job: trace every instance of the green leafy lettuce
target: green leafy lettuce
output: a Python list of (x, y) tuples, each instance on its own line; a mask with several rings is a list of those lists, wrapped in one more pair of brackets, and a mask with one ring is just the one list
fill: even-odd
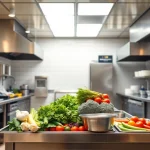
[(79, 123), (81, 121), (78, 113), (78, 109), (79, 105), (78, 106), (77, 98), (74, 96), (68, 95), (68, 94), (58, 99), (54, 102), (50, 104), (45, 106), (41, 106), (38, 110), (38, 119), (40, 122), (41, 126), (46, 127), (52, 127), (58, 124), (59, 123), (65, 124), (73, 122), (75, 123)]

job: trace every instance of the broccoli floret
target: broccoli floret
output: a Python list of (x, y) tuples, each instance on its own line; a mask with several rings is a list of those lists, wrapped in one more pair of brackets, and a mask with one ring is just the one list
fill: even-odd
[(96, 113), (100, 113), (100, 105), (96, 102), (92, 100), (88, 100), (87, 102), (81, 104), (78, 109), (79, 114), (89, 114)]
[(112, 104), (105, 103), (101, 103), (100, 106), (100, 113), (113, 113), (114, 111), (114, 105)]

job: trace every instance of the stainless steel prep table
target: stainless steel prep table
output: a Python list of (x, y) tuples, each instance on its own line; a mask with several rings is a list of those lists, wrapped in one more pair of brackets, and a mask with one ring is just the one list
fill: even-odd
[(12, 132), (6, 131), (8, 132), (2, 132), (0, 135), (4, 137), (5, 147), (6, 145), (6, 150), (26, 150), (24, 149), (33, 150), (33, 149), (40, 150), (53, 150), (57, 149), (62, 150), (69, 150), (73, 149), (80, 150), (86, 149), (90, 150), (99, 149), (104, 150), (106, 149), (117, 150), (121, 149), (124, 150), (125, 148), (129, 150), (135, 148), (137, 149), (135, 150), (140, 150), (141, 147), (144, 146), (144, 150), (148, 150), (148, 149), (150, 145), (150, 133), (116, 133), (112, 132), (104, 133), (94, 133), (85, 131), (81, 132), (82, 131), (74, 132), (69, 131), (57, 132), (58, 131), (50, 132), (46, 131), (37, 133), (22, 133)]

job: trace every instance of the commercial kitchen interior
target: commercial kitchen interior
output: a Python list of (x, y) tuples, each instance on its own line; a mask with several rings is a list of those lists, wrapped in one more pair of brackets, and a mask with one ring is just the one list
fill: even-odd
[[(107, 84), (112, 84), (112, 93), (113, 95), (111, 100), (117, 109), (123, 109), (123, 99), (132, 99), (136, 100), (136, 98), (125, 96), (125, 89), (130, 87), (132, 85), (137, 85), (147, 87), (148, 79), (140, 79), (134, 78), (134, 73), (137, 71), (150, 69), (150, 51), (149, 49), (141, 53), (139, 51), (139, 56), (132, 59), (122, 60), (118, 60), (119, 52), (123, 46), (130, 42), (131, 44), (134, 43), (144, 42), (149, 43), (149, 32), (150, 24), (148, 16), (145, 21), (141, 23), (143, 26), (139, 28), (138, 24), (145, 15), (150, 15), (150, 0), (0, 0), (0, 26), (6, 21), (11, 24), (10, 21), (15, 21), (21, 27), (21, 31), (16, 31), (28, 40), (38, 44), (43, 54), (42, 60), (33, 60), (31, 56), (24, 60), (7, 57), (4, 53), (6, 53), (11, 49), (8, 42), (6, 42), (4, 51), (0, 51), (0, 64), (5, 64), (11, 66), (11, 77), (3, 80), (2, 73), (1, 76), (0, 87), (2, 84), (5, 89), (14, 88), (20, 88), (20, 85), (27, 84), (32, 94), (30, 97), (30, 107), (38, 108), (43, 105), (49, 104), (55, 100), (54, 93), (56, 90), (74, 91), (81, 87), (85, 87), (90, 88), (90, 70), (89, 63), (98, 61), (98, 56), (102, 55), (113, 56), (113, 63), (112, 78)], [(46, 77), (48, 95), (44, 97), (39, 97), (34, 95), (35, 89), (36, 76)], [(146, 113), (146, 117), (150, 119), (150, 103), (149, 105), (150, 98), (142, 99), (138, 99), (138, 101), (146, 103), (146, 107), (144, 110), (140, 108), (139, 111), (143, 111)], [(3, 46), (6, 37), (4, 34), (0, 34), (0, 43)], [(99, 6), (99, 4), (108, 4), (108, 11), (102, 11), (104, 6)], [(132, 33), (136, 36), (141, 36), (141, 38), (133, 40), (135, 37), (131, 35)], [(8, 30), (4, 28), (0, 28), (0, 33), (4, 30)], [(146, 31), (145, 35), (142, 38), (141, 33)], [(122, 49), (121, 54), (125, 53), (126, 49)], [(142, 57), (142, 55), (146, 55), (141, 61), (140, 56)], [(134, 31), (135, 26), (138, 30)], [(15, 39), (10, 39), (8, 40), (12, 41)]]

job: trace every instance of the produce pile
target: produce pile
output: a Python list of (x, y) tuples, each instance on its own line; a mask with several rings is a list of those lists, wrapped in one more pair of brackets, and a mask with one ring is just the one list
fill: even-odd
[(99, 104), (103, 102), (108, 103), (110, 103), (109, 95), (108, 94), (104, 94), (93, 91), (92, 91), (88, 89), (79, 88), (78, 92), (77, 93), (77, 99), (79, 104), (81, 104), (85, 102), (90, 99), (90, 100), (94, 100), (95, 102), (99, 103)]
[(108, 94), (103, 94), (93, 91), (86, 89), (82, 89), (80, 88), (77, 93), (77, 95), (78, 103), (81, 104), (78, 109), (79, 114), (84, 114), (101, 113), (113, 113), (114, 111), (114, 107), (112, 103), (110, 103), (110, 100)]
[(12, 121), (8, 122), (10, 132), (11, 131), (16, 131), (20, 132), (25, 131), (37, 132), (38, 131), (40, 127), (39, 126), (39, 122), (37, 120), (37, 114), (36, 110), (32, 109), (31, 108), (31, 112), (30, 115), (28, 111), (21, 111), (17, 110), (16, 113), (16, 119), (15, 117)]
[(42, 106), (36, 111), (35, 109), (31, 109), (30, 115), (28, 111), (19, 111), (19, 109), (16, 113), (16, 117), (12, 121), (8, 123), (9, 125), (9, 130), (14, 131), (19, 131), (17, 132), (26, 131), (36, 132), (39, 131), (84, 131), (86, 130), (83, 125), (81, 118), (80, 119), (79, 114), (100, 113), (110, 113), (114, 112), (114, 108), (113, 104), (110, 103), (109, 97), (107, 94), (103, 94), (87, 89), (82, 89), (80, 88), (77, 93), (77, 96), (72, 96), (68, 94), (57, 99), (53, 102), (48, 105)]
[[(68, 124), (68, 130), (72, 128), (72, 126), (76, 126), (77, 127), (81, 125), (79, 124), (82, 124), (81, 118), (79, 117), (78, 110), (79, 105), (76, 96), (66, 95), (58, 99), (54, 102), (50, 104), (45, 106), (41, 106), (38, 110), (38, 118), (40, 122), (41, 126), (42, 129), (52, 128), (56, 128), (54, 127), (65, 125), (65, 128)], [(50, 130), (52, 129), (48, 129)]]
[(145, 131), (143, 132), (149, 131), (150, 133), (150, 121), (144, 118), (138, 118), (137, 116), (133, 116), (130, 118), (116, 118), (115, 120), (115, 124), (121, 131), (136, 132), (141, 132)]

